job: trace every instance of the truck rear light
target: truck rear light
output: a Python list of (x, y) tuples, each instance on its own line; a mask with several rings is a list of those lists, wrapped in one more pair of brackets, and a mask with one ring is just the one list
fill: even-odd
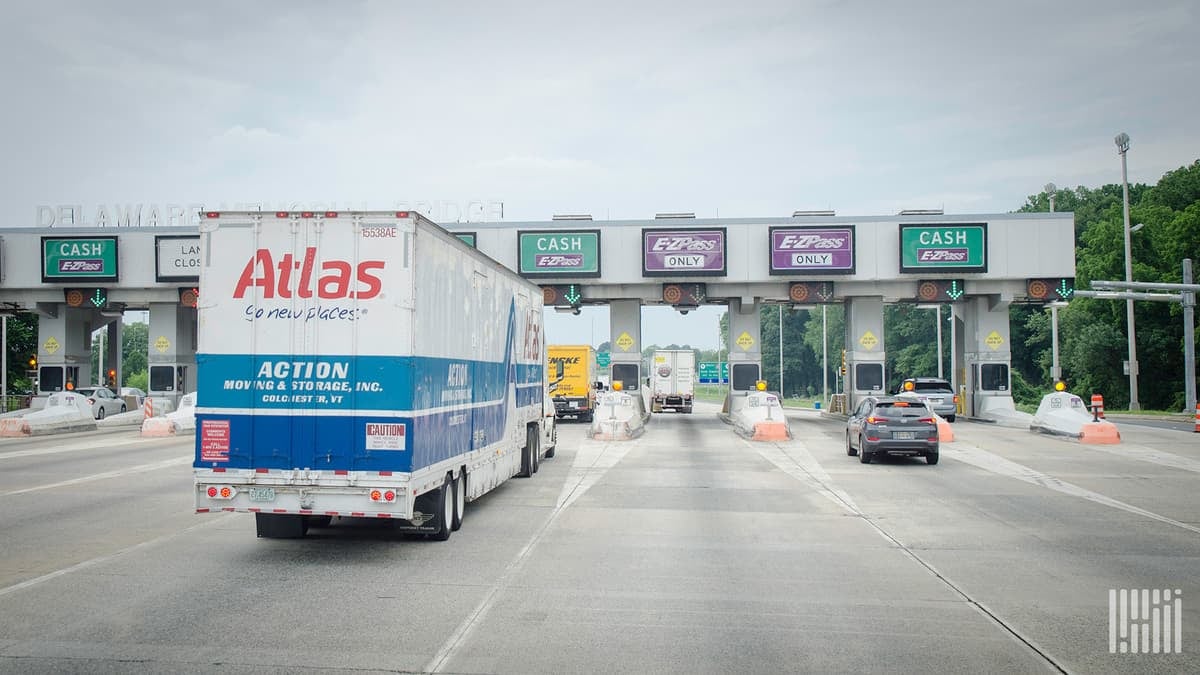
[(208, 211), (204, 214), (206, 218), (218, 218), (220, 215), (220, 213), (215, 211)]
[(397, 218), (405, 219), (409, 217), (410, 213), (407, 211), (399, 211), (395, 213)]
[(396, 498), (396, 492), (391, 489), (372, 489), (369, 494), (370, 500), (374, 502), (394, 503)]
[(229, 486), (208, 486), (206, 493), (209, 498), (214, 499), (229, 500), (236, 496), (237, 492), (236, 488)]
[(338, 215), (336, 211), (327, 211), (323, 214), (325, 218), (337, 218)]
[(274, 215), (278, 218), (287, 218), (289, 217), (289, 213), (285, 211), (277, 211)]

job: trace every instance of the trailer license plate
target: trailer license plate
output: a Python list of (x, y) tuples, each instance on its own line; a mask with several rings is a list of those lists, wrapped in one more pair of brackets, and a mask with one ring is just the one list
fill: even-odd
[(893, 432), (893, 438), (897, 440), (913, 440), (915, 436), (914, 437), (914, 432), (909, 431), (909, 432)]
[(249, 497), (251, 501), (258, 502), (269, 502), (274, 501), (276, 496), (274, 488), (249, 488)]

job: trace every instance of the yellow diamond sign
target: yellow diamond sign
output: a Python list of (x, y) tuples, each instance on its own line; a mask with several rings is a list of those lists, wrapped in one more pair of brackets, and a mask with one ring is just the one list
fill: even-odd
[(53, 336), (47, 339), (43, 344), (44, 351), (50, 354), (57, 352), (61, 345)]
[(858, 342), (862, 346), (867, 350), (873, 350), (879, 343), (879, 339), (868, 329), (860, 338)]
[(165, 353), (170, 347), (170, 341), (164, 336), (160, 336), (154, 341), (154, 346), (157, 351), (161, 353)]
[(990, 349), (995, 350), (999, 349), (1005, 342), (1004, 338), (996, 331), (993, 331), (987, 335), (985, 339), (985, 343)]
[(624, 351), (629, 351), (634, 345), (634, 340), (627, 332), (623, 332), (616, 340), (616, 345)]
[(736, 344), (744, 350), (749, 350), (749, 348), (753, 346), (755, 342), (752, 336), (747, 332), (743, 332), (736, 340)]

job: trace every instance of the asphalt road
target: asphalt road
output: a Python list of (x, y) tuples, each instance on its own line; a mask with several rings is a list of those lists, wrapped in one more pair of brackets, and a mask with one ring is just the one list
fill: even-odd
[[(1200, 435), (1130, 425), (1120, 446), (1091, 446), (992, 425), (956, 423), (956, 442), (943, 445), (940, 465), (901, 459), (866, 466), (845, 454), (841, 423), (804, 412), (791, 412), (794, 441), (755, 443), (736, 436), (705, 403), (692, 415), (656, 414), (642, 437), (630, 442), (590, 441), (582, 424), (562, 424), (558, 454), (532, 479), (514, 479), (469, 506), (463, 528), (446, 543), (405, 538), (378, 524), (335, 523), (300, 540), (257, 540), (248, 514), (192, 514), (189, 439), (139, 439), (129, 431), (0, 443), (0, 672), (270, 672), (325, 671), (495, 673), (634, 672), (1199, 672), (1200, 528)], [(1182, 654), (1109, 654), (1109, 590), (1121, 588), (1177, 588), (1183, 597)]]

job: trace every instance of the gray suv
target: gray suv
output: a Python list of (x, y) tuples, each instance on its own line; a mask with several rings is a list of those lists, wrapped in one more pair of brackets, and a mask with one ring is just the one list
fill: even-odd
[(904, 380), (897, 394), (914, 394), (934, 412), (949, 422), (954, 422), (956, 417), (958, 399), (950, 383), (945, 379), (916, 377)]

